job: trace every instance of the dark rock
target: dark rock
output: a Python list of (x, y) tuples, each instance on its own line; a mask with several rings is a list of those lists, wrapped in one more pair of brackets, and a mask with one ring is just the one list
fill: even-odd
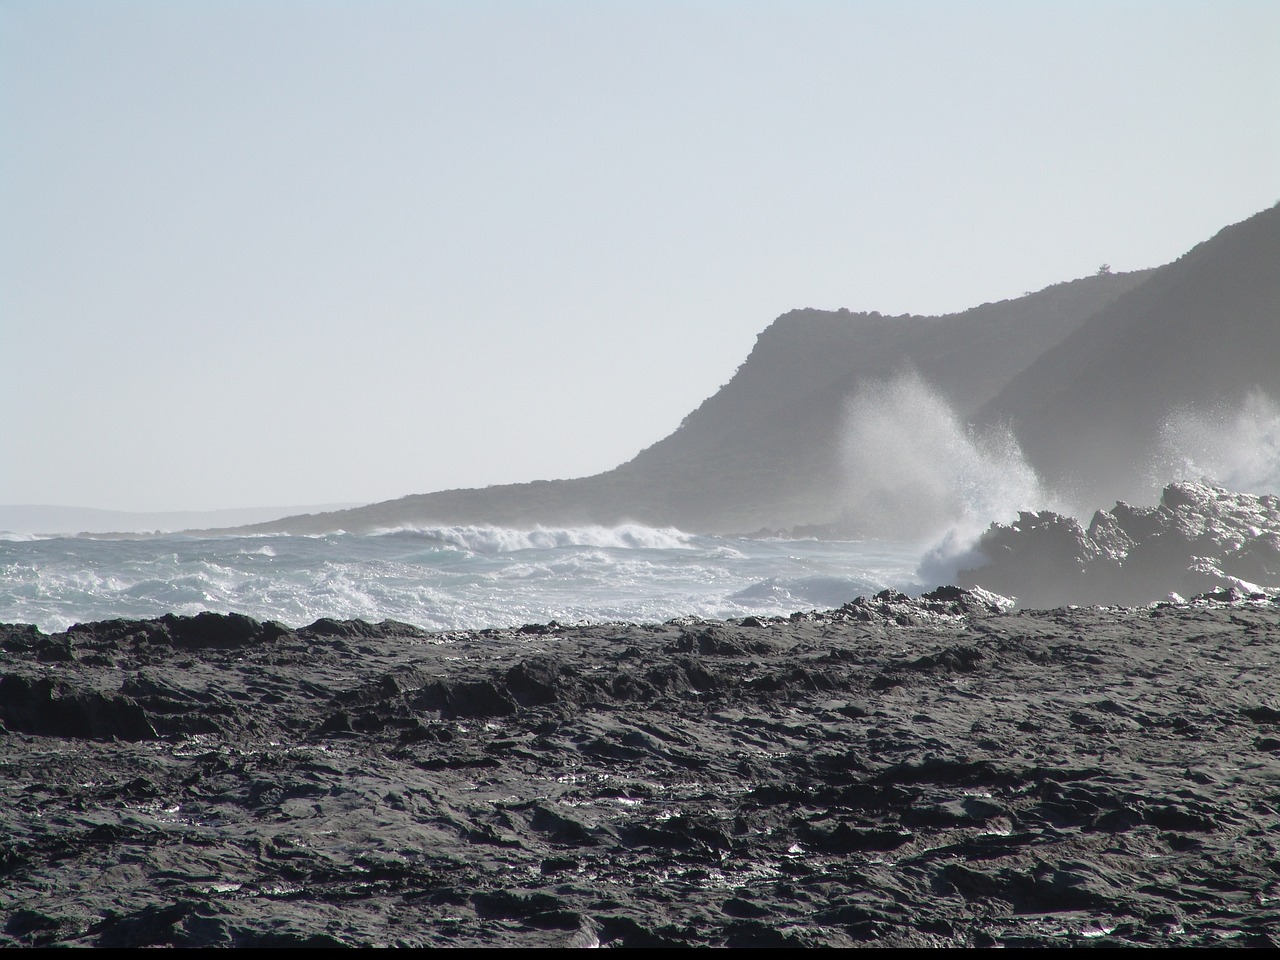
[[(1275, 755), (1280, 728), (1270, 653), (1280, 640), (1280, 605), (1225, 596), (1147, 608), (999, 612), (979, 592), (944, 588), (916, 600), (892, 593), (755, 627), (736, 622), (562, 627), (550, 635), (497, 630), (405, 643), (403, 632), (336, 621), (313, 632), (268, 633), (231, 617), (200, 622), (230, 632), (176, 641), (172, 621), (106, 621), (47, 637), (19, 628), (0, 649), (0, 864), (6, 908), (0, 946), (165, 946), (772, 946), (1217, 945), (1224, 929), (1263, 942), (1267, 905), (1280, 891), (1274, 873)], [(74, 651), (71, 660), (40, 659), (45, 639)]]
[(0, 648), (15, 653), (33, 649), (44, 635), (35, 624), (2, 624), (0, 628)]
[(167, 613), (157, 621), (168, 629), (174, 646), (189, 649), (212, 647), (225, 649), (270, 642), (290, 633), (289, 629), (278, 623), (272, 622), (263, 623), (242, 614), (220, 614), (205, 612), (191, 617), (182, 617)]
[(978, 669), (978, 665), (985, 659), (985, 655), (979, 650), (973, 647), (954, 647), (918, 658), (909, 665), (913, 669), (925, 672), (952, 672), (971, 673)]
[[(549, 895), (538, 893), (526, 895), (505, 890), (499, 890), (475, 895), (472, 902), (478, 916), (487, 919), (506, 919), (527, 920), (532, 917), (542, 914), (561, 911), (566, 905), (561, 899)], [(573, 927), (578, 925), (575, 919)]]
[(33, 910), (19, 909), (10, 914), (5, 922), (4, 932), (10, 936), (24, 941), (31, 942), (42, 934), (48, 934), (59, 929), (60, 925), (58, 921), (41, 912)]
[(577, 859), (569, 857), (548, 857), (542, 861), (540, 869), (542, 874), (553, 874), (576, 870), (579, 864)]
[(550, 658), (534, 658), (519, 663), (508, 670), (504, 678), (506, 689), (518, 704), (525, 707), (551, 704), (560, 698), (563, 692), (576, 688), (576, 676), (570, 667)]
[(771, 911), (766, 907), (755, 902), (738, 897), (731, 897), (722, 904), (722, 909), (727, 915), (741, 919), (760, 919), (771, 915)]
[[(776, 646), (767, 640), (753, 639), (732, 633), (726, 627), (712, 626), (704, 626), (699, 629), (682, 631), (681, 637), (667, 648), (672, 652), (683, 653), (693, 653), (701, 655), (739, 657), (750, 654), (766, 654), (776, 651)], [(762, 625), (757, 621), (756, 626)]]
[(805, 846), (825, 853), (846, 854), (858, 852), (884, 852), (898, 849), (913, 839), (913, 834), (905, 831), (853, 826), (844, 822), (832, 824), (803, 824), (797, 833)]
[(1016, 597), (1023, 607), (1049, 607), (1062, 604), (1139, 604), (1163, 600), (1171, 594), (1240, 600), (1280, 589), (1280, 498), (1235, 493), (1205, 484), (1182, 482), (1167, 486), (1157, 507), (1138, 508), (1119, 501), (1111, 512), (1097, 511), (1086, 532), (1076, 520), (1047, 511), (1023, 513), (1011, 525), (993, 524), (976, 545), (986, 564), (956, 574), (962, 586), (982, 586)]
[(552, 843), (577, 846), (597, 844), (592, 831), (578, 821), (540, 805), (531, 809), (530, 828), (543, 835)]
[(517, 711), (518, 705), (506, 692), (488, 680), (473, 681), (441, 682), (432, 683), (416, 691), (408, 699), (414, 710), (438, 712), (441, 716), (449, 718), (480, 718), (509, 716)]
[(729, 924), (725, 929), (724, 946), (731, 948), (762, 948), (766, 949), (791, 948), (802, 946), (795, 938), (778, 929), (776, 925), (752, 919), (742, 919)]
[(110, 697), (96, 690), (87, 690), (47, 678), (32, 680), (16, 675), (0, 676), (0, 718), (9, 729), (40, 736), (64, 737), (97, 740), (152, 740), (158, 735), (141, 708), (129, 698), (120, 696)]
[(98, 925), (96, 947), (112, 949), (183, 945), (185, 938), (184, 932), (174, 928), (193, 912), (194, 904), (187, 902), (180, 902), (169, 905), (148, 907), (126, 916), (108, 918)]

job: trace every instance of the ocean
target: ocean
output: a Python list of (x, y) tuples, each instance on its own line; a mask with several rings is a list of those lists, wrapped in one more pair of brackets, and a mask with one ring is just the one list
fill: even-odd
[(729, 538), (693, 535), (675, 529), (627, 525), (615, 527), (539, 528), (528, 532), (490, 526), (446, 526), (399, 530), (373, 535), (280, 536), (196, 538), (177, 534), (141, 539), (0, 535), (0, 623), (32, 623), (50, 633), (77, 623), (120, 618), (150, 618), (166, 613), (235, 612), (296, 627), (323, 618), (402, 621), (433, 630), (478, 629), (557, 621), (563, 624), (618, 621), (661, 622), (683, 616), (721, 619), (836, 607), (856, 597), (892, 587), (910, 593), (937, 585), (920, 583), (916, 570), (928, 544), (878, 540), (840, 541)]

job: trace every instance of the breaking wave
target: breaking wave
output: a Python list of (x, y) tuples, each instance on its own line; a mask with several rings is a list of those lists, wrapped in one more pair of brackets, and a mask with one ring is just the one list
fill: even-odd
[(237, 612), (300, 626), (322, 617), (401, 620), (431, 629), (477, 629), (537, 622), (628, 621), (657, 622), (685, 615), (720, 618), (835, 606), (886, 587), (911, 590), (920, 547), (909, 543), (763, 540), (693, 536), (674, 530), (627, 526), (514, 531), (498, 527), (441, 527), (364, 536), (337, 534), (324, 537), (275, 536), (268, 543), (258, 538), (168, 536), (141, 540), (62, 538), (0, 542), (0, 623), (27, 622), (58, 631), (76, 622), (177, 613)]
[(1053, 500), (1025, 460), (1013, 434), (1006, 429), (977, 432), (966, 426), (946, 401), (927, 386), (917, 375), (908, 374), (864, 387), (847, 405), (843, 457), (848, 483), (847, 504), (850, 514), (865, 519), (872, 528), (888, 529), (898, 536), (938, 535), (955, 528), (985, 527), (992, 521), (1014, 517), (1019, 509), (1041, 508)]
[(892, 531), (893, 536), (931, 538), (937, 542), (924, 556), (919, 572), (922, 582), (946, 583), (971, 556), (974, 543), (993, 521), (1013, 520), (1020, 510), (1056, 509), (1056, 500), (1026, 461), (1011, 430), (1000, 428), (979, 432), (965, 425), (948, 403), (912, 372), (890, 380), (868, 384), (847, 404), (842, 457), (848, 482), (846, 503), (849, 514), (865, 521), (871, 529)]
[(613, 549), (652, 549), (657, 550), (692, 549), (693, 537), (675, 528), (653, 528), (638, 524), (624, 524), (611, 527), (592, 525), (577, 527), (537, 527), (527, 530), (488, 525), (457, 525), (403, 526), (376, 531), (375, 536), (416, 537), (431, 543), (475, 553), (510, 553), (525, 550), (540, 550), (570, 547), (591, 547)]

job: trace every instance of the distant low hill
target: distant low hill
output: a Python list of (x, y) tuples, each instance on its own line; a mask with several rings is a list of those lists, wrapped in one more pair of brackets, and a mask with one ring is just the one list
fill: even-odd
[[(1012, 434), (1047, 487), (1072, 494), (1074, 502), (1105, 506), (1118, 497), (1141, 497), (1172, 477), (1152, 477), (1152, 457), (1170, 412), (1230, 407), (1254, 390), (1280, 400), (1280, 204), (1221, 232), (1164, 268), (1121, 274), (1107, 272), (939, 318), (803, 309), (784, 314), (766, 329), (732, 379), (687, 416), (676, 431), (615, 469), (590, 477), (427, 493), (343, 511), (293, 517), (240, 529), (252, 532), (362, 532), (408, 525), (485, 524), (512, 526), (642, 523), (719, 534), (784, 531), (821, 536), (912, 536), (922, 533), (914, 513), (949, 483), (979, 497), (1025, 467), (1001, 436)], [(890, 406), (882, 420), (851, 434), (851, 411), (866, 393), (895, 378), (918, 386), (884, 393)], [(868, 486), (887, 487), (889, 509), (869, 510)], [(948, 478), (947, 461), (967, 458), (987, 466)], [(901, 448), (915, 448), (917, 459), (888, 464)], [(952, 433), (937, 430), (940, 417), (957, 423)], [(926, 483), (913, 473), (944, 467)], [(875, 449), (857, 448), (870, 435)]]
[(958, 314), (934, 317), (804, 309), (784, 314), (759, 335), (754, 349), (730, 381), (689, 415), (673, 434), (611, 471), (591, 477), (454, 490), (411, 496), (346, 511), (288, 518), (247, 528), (255, 532), (317, 533), (341, 528), (353, 532), (425, 523), (487, 523), (512, 526), (634, 522), (712, 533), (736, 533), (813, 527), (812, 532), (893, 533), (861, 528), (857, 517), (846, 517), (843, 499), (848, 482), (841, 454), (845, 404), (861, 384), (913, 369), (966, 417), (996, 395), (1009, 379), (1115, 299), (1142, 284), (1151, 271), (1105, 274), (1055, 285), (1017, 299), (985, 304)]
[(225, 526), (256, 523), (276, 519), (287, 513), (298, 513), (302, 511), (325, 512), (349, 508), (354, 504), (325, 504), (308, 507), (277, 507), (237, 508), (208, 511), (133, 512), (50, 505), (0, 505), (0, 532), (31, 535), (51, 535), (172, 532), (196, 527)]

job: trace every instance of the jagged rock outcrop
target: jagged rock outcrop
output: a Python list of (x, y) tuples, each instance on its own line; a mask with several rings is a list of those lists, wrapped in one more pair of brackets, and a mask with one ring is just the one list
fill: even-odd
[(1135, 507), (1119, 501), (1111, 511), (1097, 511), (1086, 530), (1077, 520), (1048, 511), (1024, 512), (1012, 524), (992, 524), (977, 546), (987, 564), (961, 571), (958, 578), (962, 585), (978, 585), (1015, 597), (1023, 607), (1046, 607), (1069, 604), (1135, 604), (1164, 600), (1172, 593), (1188, 596), (1227, 589), (1249, 594), (1280, 590), (1280, 497), (1237, 493), (1203, 483), (1181, 482), (1167, 485), (1157, 507)]

